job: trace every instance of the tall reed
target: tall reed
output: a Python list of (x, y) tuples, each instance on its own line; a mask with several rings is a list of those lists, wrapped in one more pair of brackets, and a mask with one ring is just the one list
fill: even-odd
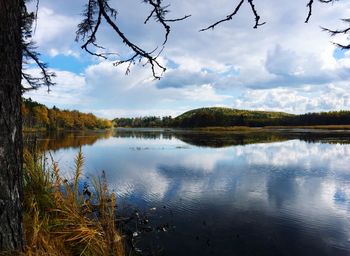
[(27, 151), (24, 152), (24, 227), (26, 239), (26, 246), (24, 254), (29, 256), (40, 255), (88, 255), (104, 255), (102, 256), (114, 255), (119, 256), (124, 254), (123, 239), (116, 226), (115, 211), (116, 202), (115, 195), (108, 190), (105, 174), (103, 172), (102, 177), (94, 179), (92, 193), (85, 186), (84, 191), (81, 187), (81, 175), (83, 171), (84, 158), (81, 149), (75, 159), (75, 168), (73, 180), (68, 180), (61, 177), (58, 164), (51, 157), (51, 166), (48, 168), (48, 161), (45, 156), (35, 157)]

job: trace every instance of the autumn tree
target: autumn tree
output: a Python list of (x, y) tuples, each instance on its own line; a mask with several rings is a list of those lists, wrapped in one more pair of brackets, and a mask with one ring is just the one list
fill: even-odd
[[(0, 250), (13, 250), (23, 248), (24, 241), (21, 221), (22, 223), (22, 132), (21, 97), (24, 90), (33, 89), (43, 86), (49, 87), (54, 84), (52, 80), (53, 74), (49, 72), (45, 64), (41, 62), (38, 54), (31, 39), (31, 26), (37, 15), (27, 11), (25, 0), (0, 0), (0, 90), (0, 187), (2, 191), (0, 195)], [(83, 21), (78, 25), (77, 40), (82, 42), (82, 49), (93, 55), (106, 59), (109, 55), (96, 51), (104, 48), (97, 43), (96, 34), (102, 23), (106, 23), (114, 34), (118, 38), (129, 48), (132, 53), (128, 58), (119, 60), (115, 65), (119, 65), (123, 63), (129, 63), (126, 73), (130, 73), (130, 66), (140, 62), (145, 66), (149, 66), (153, 77), (159, 80), (166, 68), (159, 62), (158, 58), (161, 53), (171, 31), (171, 23), (186, 19), (191, 16), (187, 14), (179, 17), (168, 17), (169, 12), (168, 6), (163, 4), (163, 0), (143, 0), (144, 4), (151, 6), (151, 12), (145, 19), (144, 23), (148, 23), (152, 19), (159, 23), (164, 32), (164, 41), (160, 47), (152, 51), (147, 51), (130, 40), (125, 32), (121, 29), (116, 21), (117, 10), (112, 7), (109, 0), (86, 0), (86, 5), (83, 11)], [(202, 29), (202, 31), (213, 29), (221, 23), (229, 21), (237, 14), (243, 4), (249, 5), (254, 19), (253, 27), (257, 28), (265, 24), (254, 4), (254, 0), (240, 0), (231, 13), (217, 22)], [(41, 76), (35, 78), (26, 72), (22, 65), (30, 61), (36, 64), (41, 72)], [(331, 35), (346, 34), (350, 33), (349, 20), (345, 19), (347, 25), (345, 29), (336, 30), (326, 29)], [(307, 5), (308, 11), (306, 22), (311, 18), (312, 8), (316, 1), (308, 0)], [(327, 3), (334, 2), (332, 0), (319, 0), (316, 2)], [(343, 48), (349, 49), (350, 45), (338, 45)]]
[(35, 122), (37, 126), (42, 127), (46, 127), (49, 123), (48, 111), (47, 108), (38, 106), (37, 106), (33, 108), (34, 123)]

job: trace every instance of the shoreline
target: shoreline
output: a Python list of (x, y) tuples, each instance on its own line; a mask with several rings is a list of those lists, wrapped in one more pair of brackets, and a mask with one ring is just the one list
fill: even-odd
[(186, 128), (178, 127), (117, 127), (113, 128), (118, 131), (118, 130), (123, 131), (123, 130), (128, 131), (161, 132), (262, 132), (285, 131), (292, 131), (296, 132), (311, 131), (330, 131), (335, 132), (337, 131), (342, 132), (346, 132), (350, 131), (350, 125), (312, 125), (308, 126), (269, 126), (259, 127), (239, 126), (221, 127), (223, 126), (201, 127)]
[(107, 131), (115, 129), (114, 128), (110, 128), (100, 129), (102, 128), (90, 129), (86, 128), (82, 129), (66, 129), (62, 128), (56, 129), (48, 129), (43, 127), (41, 128), (29, 128), (23, 127), (22, 130), (23, 133), (29, 133), (46, 132), (76, 132), (93, 131), (97, 131), (95, 132), (103, 131)]

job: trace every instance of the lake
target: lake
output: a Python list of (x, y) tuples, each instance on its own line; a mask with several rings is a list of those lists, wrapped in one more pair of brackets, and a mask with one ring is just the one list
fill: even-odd
[(74, 167), (74, 157), (81, 146), (85, 159), (84, 176), (86, 180), (105, 171), (110, 188), (118, 195), (117, 201), (120, 214), (137, 214), (145, 219), (144, 223), (135, 222), (134, 239), (135, 246), (146, 255), (330, 255), (350, 255), (350, 132), (294, 130), (230, 134), (146, 129), (138, 130), (121, 129), (116, 131), (102, 132), (61, 133), (52, 135), (32, 134), (26, 136), (26, 141), (32, 141), (37, 136), (37, 147), (50, 151), (65, 175), (69, 177)]

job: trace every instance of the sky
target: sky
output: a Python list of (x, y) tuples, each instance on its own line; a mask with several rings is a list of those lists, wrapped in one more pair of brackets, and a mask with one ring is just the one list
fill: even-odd
[[(291, 113), (300, 113), (339, 110), (350, 110), (350, 51), (339, 50), (332, 42), (344, 43), (348, 38), (344, 35), (333, 37), (321, 30), (321, 26), (334, 29), (344, 28), (346, 25), (340, 19), (350, 17), (350, 2), (342, 0), (330, 4), (314, 3), (313, 14), (308, 24), (304, 23), (308, 12), (306, 0), (280, 1), (272, 0), (257, 0), (255, 5), (265, 25), (253, 30), (255, 19), (246, 2), (232, 20), (221, 24), (213, 30), (198, 32), (203, 28), (231, 13), (237, 4), (238, 0), (181, 0), (164, 2), (170, 4), (168, 18), (177, 18), (191, 13), (191, 18), (172, 24), (170, 36), (159, 60), (167, 69), (160, 80), (153, 80), (150, 67), (139, 64), (132, 66), (130, 74), (125, 75), (126, 65), (114, 67), (112, 63), (131, 55), (130, 51), (107, 25), (103, 25), (97, 36), (98, 43), (104, 46), (108, 52), (118, 53), (105, 60), (89, 55), (80, 48), (82, 42), (75, 42), (75, 31), (82, 18), (81, 14), (86, 0), (46, 0), (40, 2), (37, 22), (33, 38), (37, 45), (42, 58), (56, 74), (55, 84), (50, 93), (44, 88), (25, 93), (24, 97), (33, 99), (48, 106), (94, 113), (98, 116), (112, 119), (116, 117), (133, 117), (150, 115), (163, 116), (168, 115), (175, 116), (191, 109), (203, 107), (218, 106), (241, 109), (283, 111)], [(143, 24), (151, 9), (140, 0), (111, 0), (110, 5), (119, 11), (115, 21), (130, 40), (142, 48), (150, 51), (161, 46), (164, 39), (164, 29), (153, 20)], [(32, 64), (26, 67), (28, 73), (36, 74), (38, 70)]]

